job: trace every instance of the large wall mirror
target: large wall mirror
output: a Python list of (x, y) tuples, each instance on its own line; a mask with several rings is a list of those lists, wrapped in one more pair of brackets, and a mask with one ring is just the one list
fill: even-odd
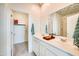
[(71, 38), (73, 38), (73, 36), (76, 26), (78, 20), (79, 14), (79, 3), (75, 3), (70, 5), (66, 7), (64, 7), (64, 8), (57, 11), (51, 14), (50, 15), (48, 21), (48, 31), (49, 33), (53, 33), (57, 35), (63, 36)]

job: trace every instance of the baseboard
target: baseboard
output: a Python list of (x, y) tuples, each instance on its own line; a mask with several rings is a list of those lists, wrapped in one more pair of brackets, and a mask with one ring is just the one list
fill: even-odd
[(13, 45), (22, 43), (27, 42), (28, 44), (28, 41), (24, 41), (24, 42), (13, 43), (15, 44)]

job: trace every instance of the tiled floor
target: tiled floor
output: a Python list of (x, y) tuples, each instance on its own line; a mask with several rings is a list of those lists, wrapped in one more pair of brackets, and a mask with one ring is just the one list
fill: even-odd
[(33, 53), (28, 53), (28, 45), (26, 41), (25, 43), (23, 43), (15, 44), (13, 50), (14, 48), (13, 55), (16, 56), (35, 56), (35, 54)]

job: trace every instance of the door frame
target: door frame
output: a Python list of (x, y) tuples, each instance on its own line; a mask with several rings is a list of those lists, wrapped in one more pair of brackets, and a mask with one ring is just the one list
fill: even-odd
[[(29, 53), (32, 52), (32, 39), (31, 28), (32, 24), (31, 26), (32, 22), (32, 17), (33, 16), (29, 15), (29, 13), (24, 12), (12, 9), (9, 9), (12, 11), (10, 12), (14, 11), (21, 12), (27, 14), (28, 14), (28, 50)], [(10, 37), (12, 37), (13, 37), (13, 38), (12, 38), (11, 39), (11, 50), (12, 48), (11, 54), (13, 57), (13, 45), (14, 35), (14, 32), (13, 35), (13, 36)], [(11, 25), (14, 25), (12, 22)], [(14, 26), (10, 27), (13, 28), (13, 27)], [(12, 21), (13, 23), (13, 18)], [(12, 12), (11, 14), (12, 16)], [(11, 33), (12, 33), (12, 32), (11, 31)]]

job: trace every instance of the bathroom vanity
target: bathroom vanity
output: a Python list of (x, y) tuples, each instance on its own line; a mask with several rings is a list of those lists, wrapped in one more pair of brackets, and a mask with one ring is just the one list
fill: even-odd
[[(79, 50), (74, 44), (73, 46), (73, 41), (71, 39), (64, 37), (59, 36), (55, 36), (55, 38), (50, 40), (46, 40), (42, 38), (44, 37), (40, 34), (35, 34), (33, 37), (33, 52), (38, 56), (78, 56), (79, 54)], [(66, 41), (62, 41), (61, 39), (66, 39)]]

